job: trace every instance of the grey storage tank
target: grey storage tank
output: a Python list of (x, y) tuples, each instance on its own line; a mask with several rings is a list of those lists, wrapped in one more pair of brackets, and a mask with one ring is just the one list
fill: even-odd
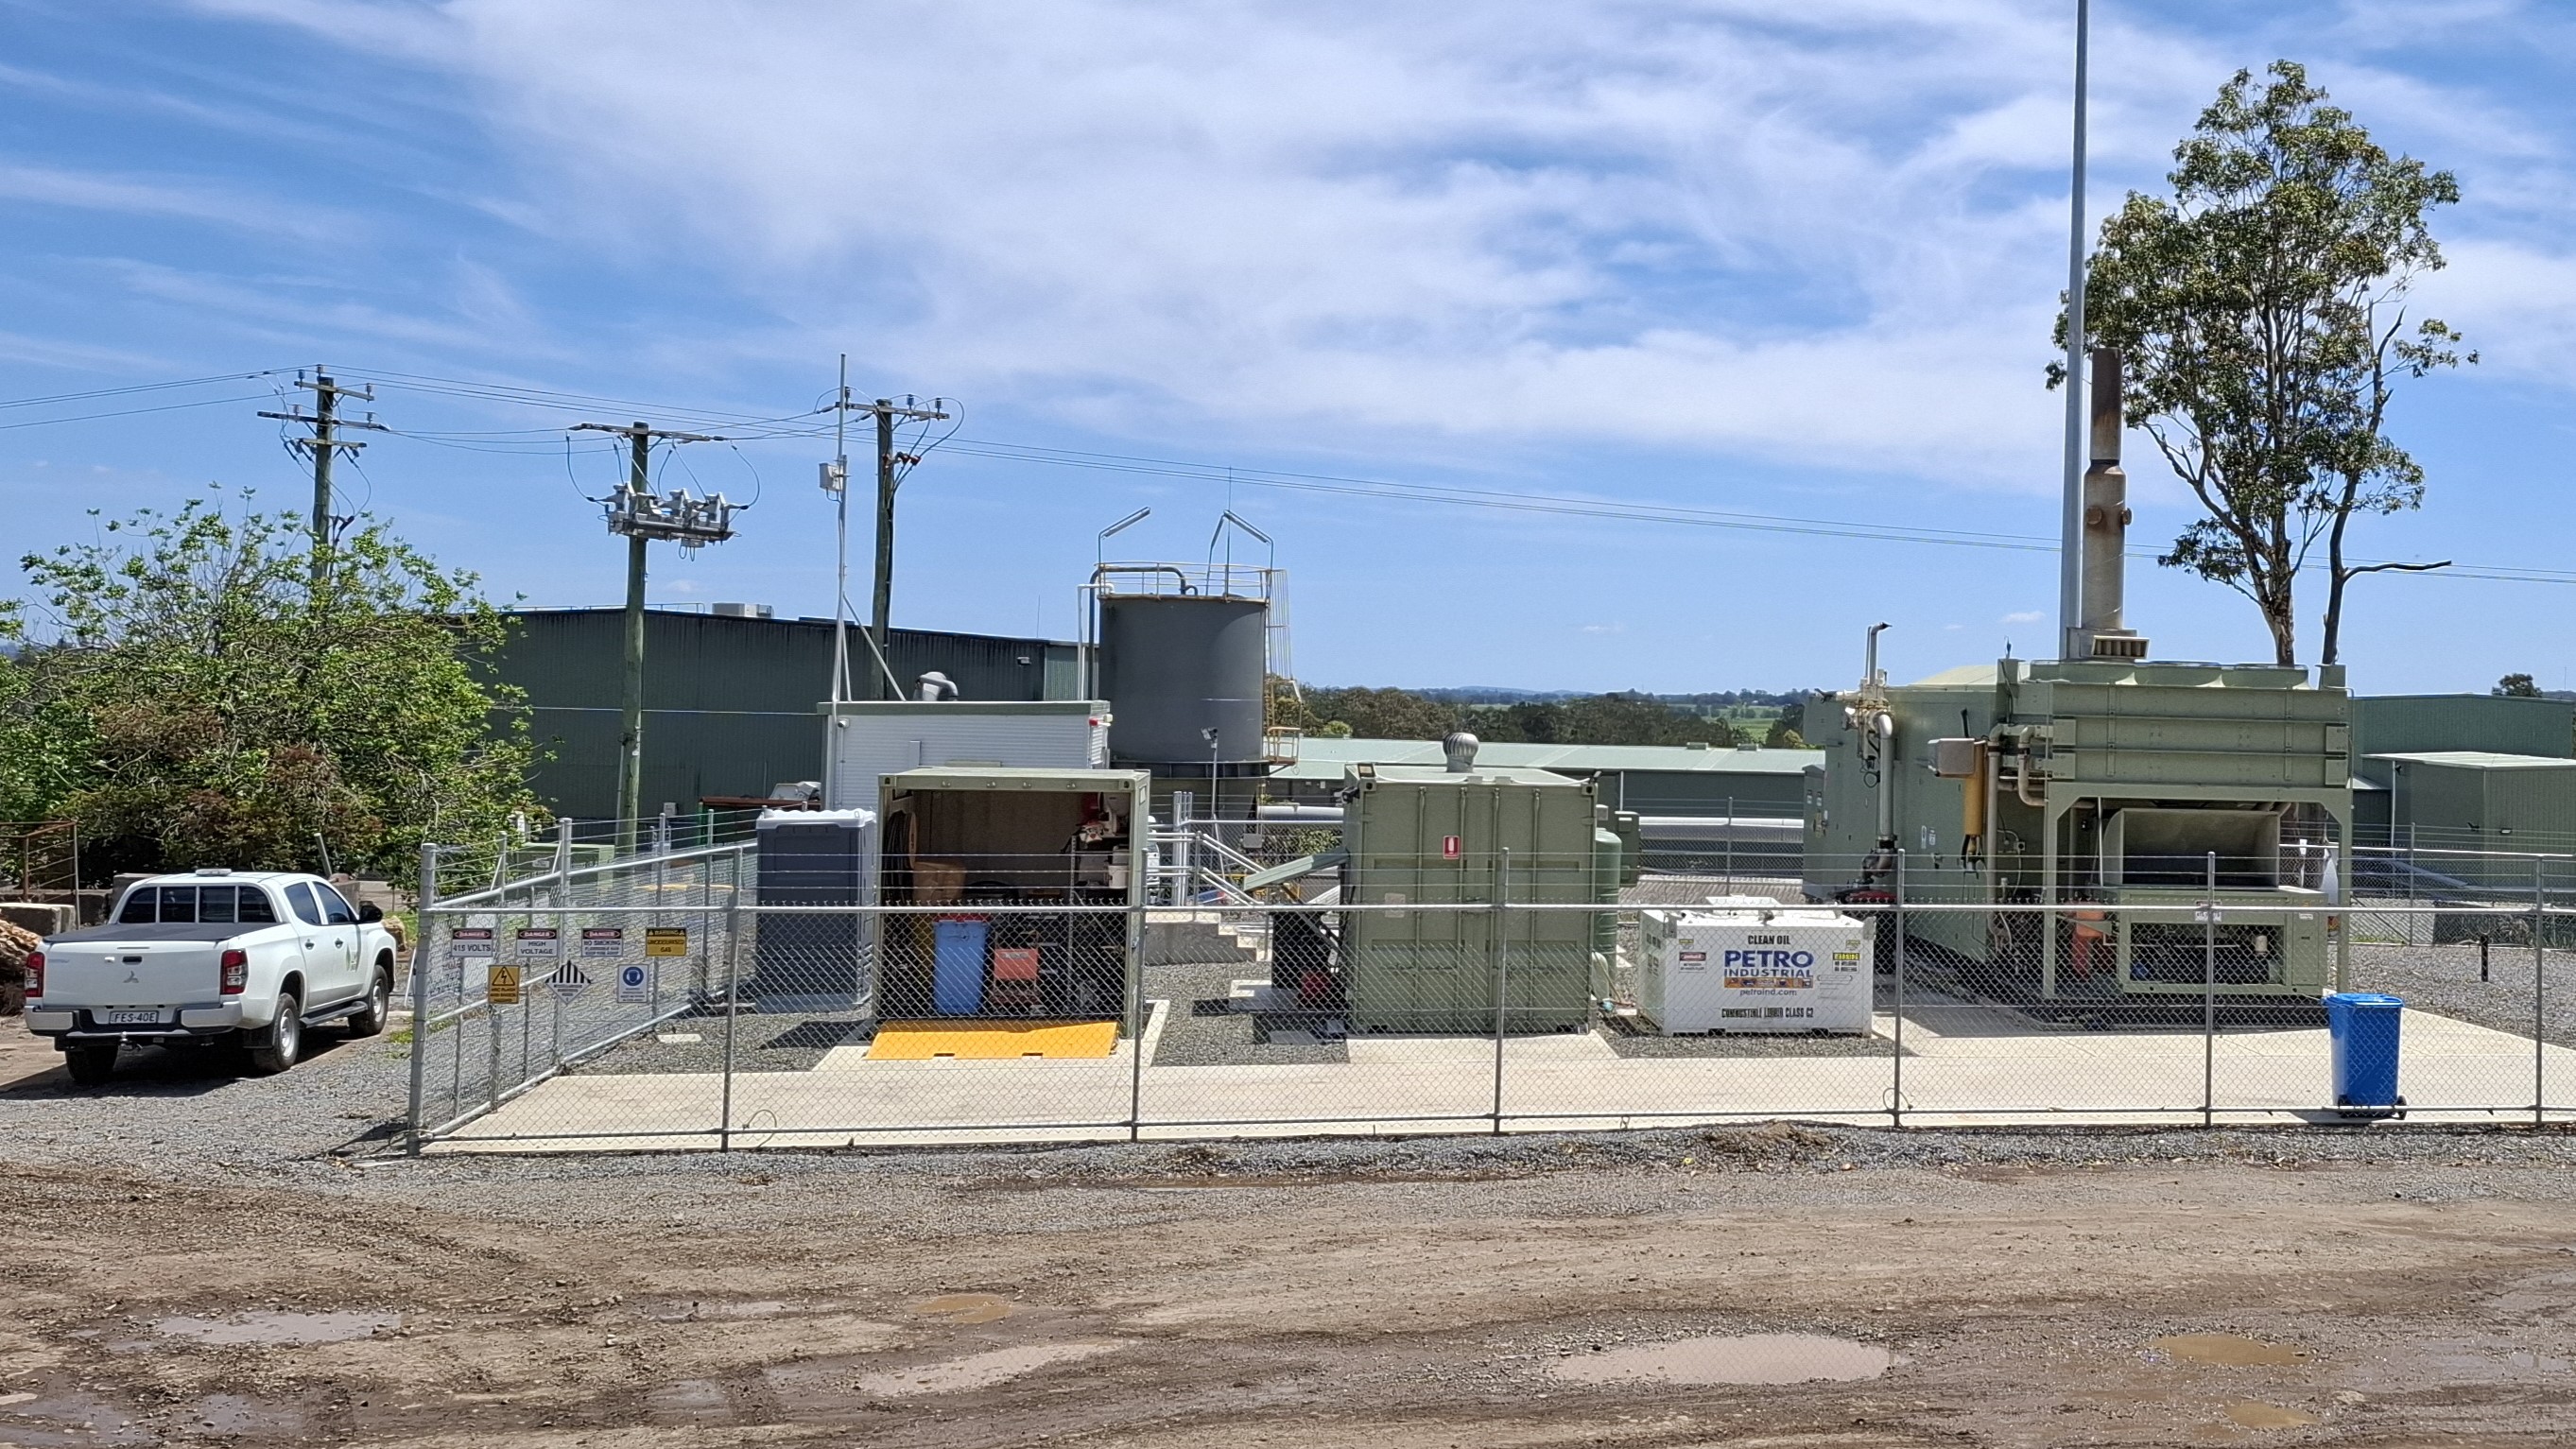
[(1112, 565), (1096, 579), (1100, 696), (1110, 704), (1109, 752), (1117, 766), (1149, 768), (1159, 774), (1242, 776), (1267, 772), (1265, 692), (1271, 617), (1266, 585), (1229, 576), (1269, 570), (1185, 570), (1178, 567)]

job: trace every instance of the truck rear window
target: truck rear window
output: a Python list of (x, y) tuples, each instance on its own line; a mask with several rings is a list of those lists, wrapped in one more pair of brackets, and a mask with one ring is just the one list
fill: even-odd
[(261, 887), (244, 885), (168, 885), (135, 887), (128, 893), (116, 919), (123, 924), (148, 924), (159, 923), (274, 924), (278, 920), (273, 903)]

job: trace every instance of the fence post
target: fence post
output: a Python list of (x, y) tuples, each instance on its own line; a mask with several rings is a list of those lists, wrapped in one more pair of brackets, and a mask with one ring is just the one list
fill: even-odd
[(2201, 914), (2204, 932), (2204, 1128), (2214, 1127), (2215, 962), (2215, 928), (2217, 921), (2217, 852), (2207, 853), (2205, 881), (2206, 899)]
[(411, 997), (411, 1057), (408, 1086), (409, 1154), (418, 1157), (423, 1149), (425, 1078), (430, 1013), (430, 918), (436, 895), (436, 845), (425, 839), (420, 847), (413, 938), (410, 943)]
[(730, 1152), (730, 1126), (735, 1067), (735, 1031), (737, 1011), (737, 956), (735, 943), (739, 933), (738, 898), (729, 898), (724, 911), (726, 994), (726, 1009), (720, 1095), (719, 1150)]
[(2536, 1128), (2545, 1122), (2545, 909), (2544, 860), (2535, 856), (2533, 863), (2533, 922), (2534, 1012), (2534, 1093), (2533, 1122)]
[[(577, 941), (578, 931), (571, 924), (572, 886), (570, 878), (571, 864), (571, 822), (567, 819), (558, 819), (555, 854), (555, 879), (551, 894), (556, 911), (553, 921), (557, 953), (555, 971), (580, 970)], [(557, 990), (552, 1001), (550, 1054), (553, 1068), (560, 1070), (563, 1064), (564, 1013), (569, 996)]]
[(1892, 1083), (1890, 1105), (1892, 1127), (1902, 1128), (1904, 1107), (1903, 1078), (1905, 1007), (1907, 971), (1903, 917), (1906, 854), (1901, 846), (1895, 852), (1891, 903), (1888, 918), (1894, 937), (1894, 971)]
[(1492, 1132), (1498, 1136), (1503, 1132), (1504, 1054), (1508, 992), (1508, 928), (1507, 901), (1509, 881), (1510, 849), (1502, 846), (1496, 865), (1492, 928), (1495, 967), (1491, 977), (1495, 991)]
[(1148, 884), (1143, 869), (1130, 869), (1128, 879), (1128, 900), (1125, 919), (1124, 973), (1128, 984), (1129, 1010), (1129, 1043), (1131, 1060), (1129, 1141), (1141, 1140), (1141, 1078), (1146, 1018), (1143, 975), (1143, 964)]

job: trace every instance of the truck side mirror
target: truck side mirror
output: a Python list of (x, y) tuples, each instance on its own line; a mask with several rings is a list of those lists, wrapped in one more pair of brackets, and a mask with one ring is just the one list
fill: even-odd
[(361, 903), (358, 909), (358, 920), (363, 923), (381, 922), (385, 916), (381, 907), (372, 902)]

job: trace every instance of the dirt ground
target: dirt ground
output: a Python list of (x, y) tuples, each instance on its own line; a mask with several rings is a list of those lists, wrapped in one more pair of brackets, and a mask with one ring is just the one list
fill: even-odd
[[(2219, 1155), (2187, 1133), (2049, 1139), (2014, 1161), (2010, 1140), (1767, 1126), (1508, 1144), (1479, 1159), (1404, 1145), (1145, 1147), (1019, 1153), (407, 1161), (369, 1140), (394, 1049), (354, 1042), (267, 1083), (142, 1062), (129, 1096), (74, 1093), (14, 1042), (0, 1057), (0, 1445), (723, 1445), (1574, 1446), (2558, 1445), (2576, 1439), (2576, 1143), (2561, 1135), (2357, 1133), (2330, 1160), (2268, 1147), (2291, 1136), (2231, 1133)], [(1837, 1381), (1758, 1385), (1618, 1378), (1641, 1347), (1738, 1335), (1816, 1335), (1842, 1344), (1768, 1343), (1767, 1365), (1873, 1374)], [(255, 1117), (280, 1081), (332, 1100), (334, 1128), (281, 1127), (268, 1152), (142, 1159), (218, 1111)], [(90, 1144), (99, 1110), (159, 1116), (129, 1151)]]

